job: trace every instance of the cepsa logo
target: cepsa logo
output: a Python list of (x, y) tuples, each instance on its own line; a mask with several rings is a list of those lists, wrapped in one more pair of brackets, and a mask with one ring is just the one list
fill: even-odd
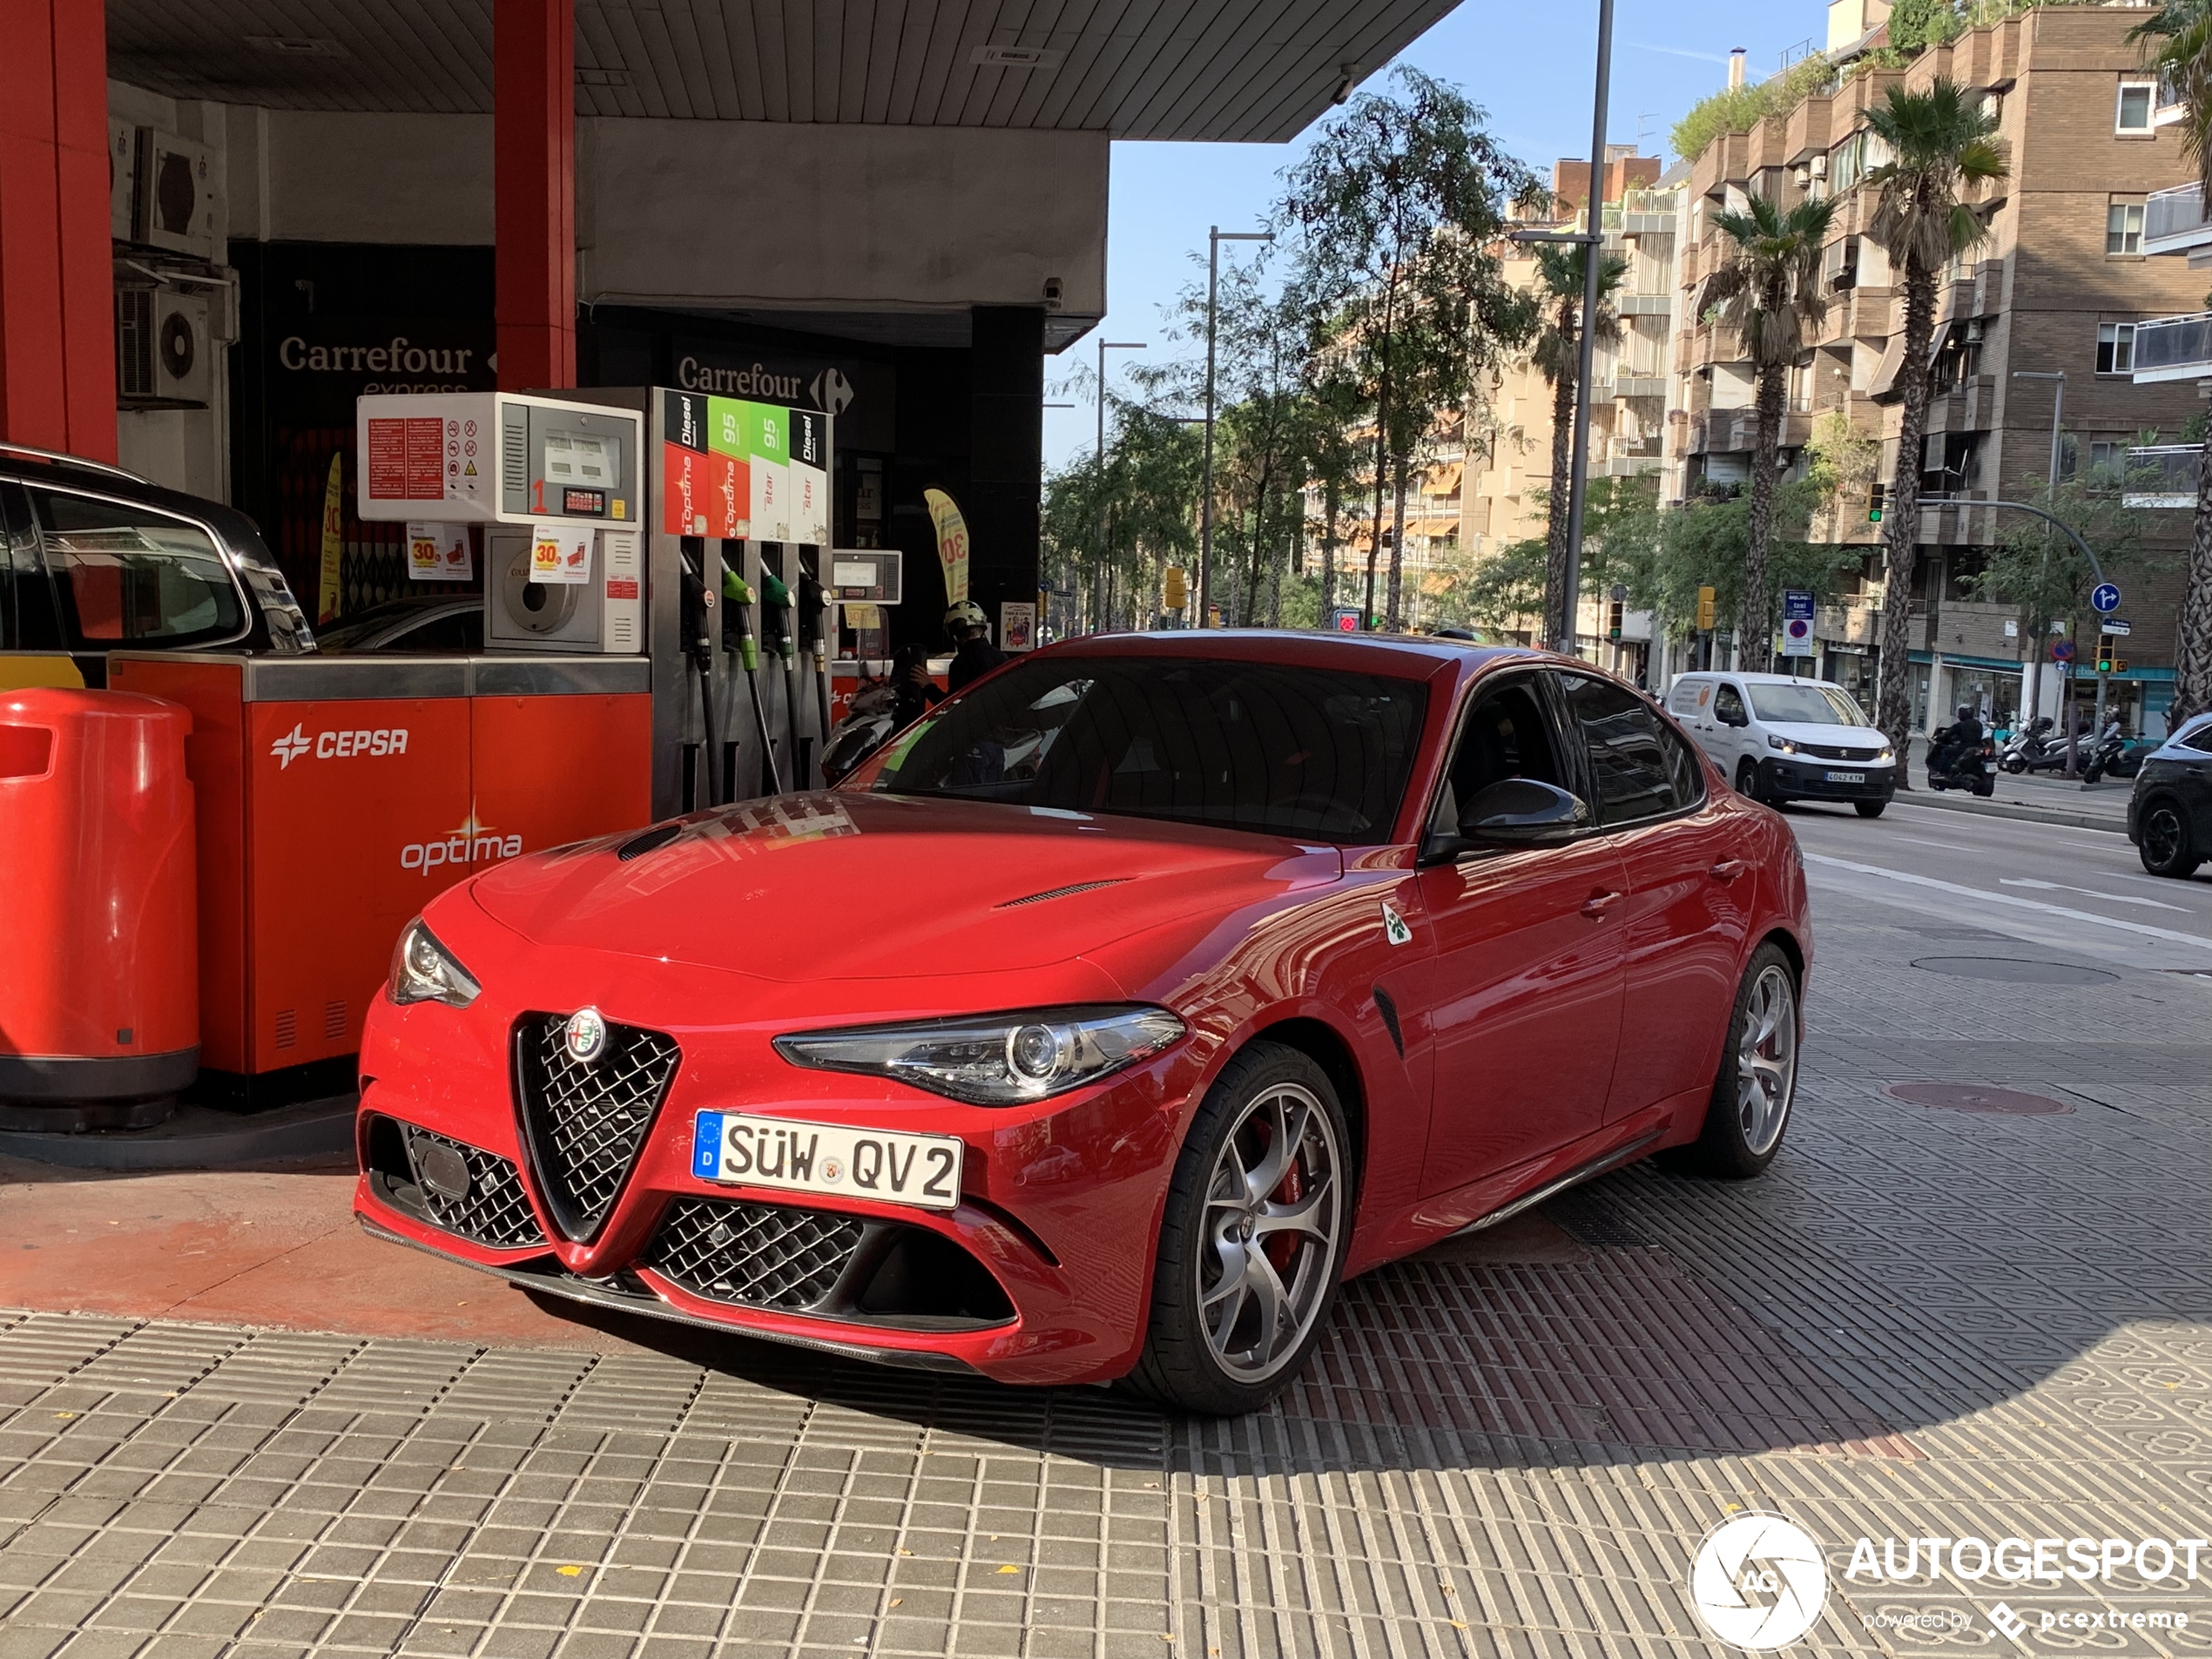
[(467, 819), (443, 838), (407, 845), (401, 849), (400, 862), (403, 870), (419, 871), (426, 875), (440, 867), (494, 861), (517, 855), (523, 850), (520, 835), (502, 835), (495, 829), (480, 824), (473, 806)]
[(292, 731), (274, 740), (269, 752), (280, 761), (280, 770), (287, 770), (291, 763), (311, 752), (318, 759), (396, 755), (406, 752), (408, 732), (406, 727), (343, 731), (326, 730), (311, 738), (304, 733), (303, 723), (296, 723)]

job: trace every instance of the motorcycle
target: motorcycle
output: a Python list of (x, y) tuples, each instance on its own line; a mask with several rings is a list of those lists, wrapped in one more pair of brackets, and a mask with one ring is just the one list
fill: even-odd
[(2021, 731), (2014, 732), (1998, 753), (1996, 763), (2006, 772), (2017, 775), (2026, 772), (2063, 770), (2066, 765), (2066, 745), (2062, 737), (2054, 732), (2053, 717), (2042, 716)]
[(826, 783), (833, 785), (849, 774), (871, 755), (898, 729), (895, 713), (897, 693), (893, 680), (865, 678), (849, 700), (847, 718), (836, 727), (823, 753), (821, 766)]
[(2113, 720), (2087, 753), (2082, 771), (2083, 781), (2094, 784), (2107, 774), (2115, 778), (2133, 778), (2140, 770), (2146, 750), (2142, 745), (2124, 736), (2119, 720)]
[(1960, 788), (1985, 799), (1993, 794), (1996, 777), (1989, 764), (1995, 755), (1995, 745), (1987, 738), (1962, 745), (1946, 737), (1932, 749), (1927, 759), (1928, 786), (1936, 792)]

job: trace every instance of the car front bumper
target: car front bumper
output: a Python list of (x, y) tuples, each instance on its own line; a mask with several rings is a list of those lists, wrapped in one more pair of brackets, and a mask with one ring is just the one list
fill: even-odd
[[(1845, 801), (1887, 801), (1893, 797), (1896, 787), (1895, 762), (1859, 764), (1792, 757), (1763, 757), (1758, 765), (1760, 791), (1770, 797)], [(1863, 773), (1864, 781), (1857, 783), (1831, 781), (1831, 773)]]

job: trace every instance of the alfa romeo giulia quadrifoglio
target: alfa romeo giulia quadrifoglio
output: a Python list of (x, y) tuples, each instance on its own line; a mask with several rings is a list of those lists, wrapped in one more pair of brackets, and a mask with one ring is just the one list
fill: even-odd
[(357, 1211), (372, 1231), (555, 1295), (886, 1362), (1042, 1385), (1116, 1380), (1190, 1410), (1237, 1413), (1264, 1403), (1305, 1363), (1345, 1278), (1496, 1220), (1578, 1180), (1656, 1152), (1722, 1177), (1755, 1175), (1775, 1157), (1792, 1110), (1810, 938), (1802, 863), (1784, 821), (1730, 790), (1664, 711), (1579, 661), (1413, 638), (1187, 632), (1081, 639), (1022, 656), (932, 711), (833, 789), (702, 812), (627, 834), (504, 861), (444, 892), (403, 934), (362, 1044)]

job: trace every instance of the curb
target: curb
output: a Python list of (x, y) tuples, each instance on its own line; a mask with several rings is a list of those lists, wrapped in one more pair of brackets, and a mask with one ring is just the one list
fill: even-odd
[(2126, 817), (2057, 810), (1969, 799), (1956, 799), (1946, 793), (1916, 789), (1908, 795), (1901, 792), (1893, 798), (1893, 804), (2052, 825), (2108, 832), (2126, 837)]
[(353, 1150), (356, 1097), (349, 1095), (246, 1116), (201, 1108), (185, 1108), (163, 1125), (149, 1130), (61, 1133), (14, 1130), (0, 1131), (0, 1155), (46, 1164), (82, 1170), (145, 1172), (231, 1167), (250, 1163), (347, 1154)]

